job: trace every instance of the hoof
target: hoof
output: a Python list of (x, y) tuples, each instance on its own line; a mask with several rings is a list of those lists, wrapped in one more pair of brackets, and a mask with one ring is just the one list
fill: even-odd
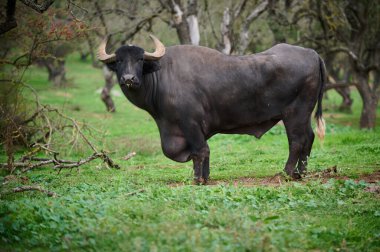
[(302, 179), (302, 177), (300, 173), (293, 173), (293, 174), (289, 176), (291, 176), (293, 180), (298, 180)]
[(286, 174), (292, 179), (294, 180), (298, 180), (302, 179), (302, 173), (301, 173), (298, 171), (291, 171), (285, 170)]
[(193, 184), (196, 185), (206, 185), (207, 183), (207, 179), (203, 178), (194, 178), (194, 180)]

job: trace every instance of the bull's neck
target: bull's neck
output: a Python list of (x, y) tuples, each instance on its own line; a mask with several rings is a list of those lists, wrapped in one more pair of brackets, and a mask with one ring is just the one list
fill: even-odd
[(125, 93), (129, 101), (138, 107), (145, 110), (155, 118), (159, 115), (157, 110), (158, 106), (157, 94), (158, 90), (158, 77), (159, 71), (148, 74), (143, 75), (142, 82), (140, 88), (133, 90), (127, 90)]

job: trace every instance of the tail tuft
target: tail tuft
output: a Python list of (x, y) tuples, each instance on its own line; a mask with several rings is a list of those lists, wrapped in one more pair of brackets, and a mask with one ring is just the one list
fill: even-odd
[(317, 135), (320, 140), (323, 141), (325, 136), (325, 128), (326, 128), (325, 124), (325, 120), (321, 117), (317, 119), (316, 124), (317, 122), (316, 133)]

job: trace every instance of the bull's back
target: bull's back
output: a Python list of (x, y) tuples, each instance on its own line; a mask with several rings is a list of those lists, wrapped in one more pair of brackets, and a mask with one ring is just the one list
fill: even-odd
[(283, 44), (279, 44), (264, 52), (246, 56), (228, 56), (209, 48), (189, 46), (181, 46), (169, 47), (162, 63), (166, 76), (163, 81), (170, 94), (170, 104), (179, 109), (186, 108), (196, 108), (186, 113), (193, 113), (195, 117), (207, 121), (209, 131), (223, 131), (235, 128), (244, 127), (262, 122), (281, 115), (282, 109), (296, 99), (301, 90), (306, 88), (311, 78), (317, 78), (318, 68), (318, 58), (312, 50)]

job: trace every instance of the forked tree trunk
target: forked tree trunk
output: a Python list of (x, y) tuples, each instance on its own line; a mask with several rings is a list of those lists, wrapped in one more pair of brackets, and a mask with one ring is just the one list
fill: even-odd
[(172, 19), (177, 32), (177, 34), (181, 44), (191, 44), (191, 40), (190, 36), (188, 23), (186, 18), (184, 14), (184, 10), (180, 0), (172, 0), (174, 1), (169, 1), (169, 2), (173, 16)]
[(363, 102), (363, 106), (361, 115), (360, 120), (360, 128), (365, 129), (365, 128), (369, 129), (373, 129), (375, 127), (376, 123), (376, 111), (378, 102), (378, 98), (375, 92), (371, 90), (371, 89), (368, 83), (368, 74), (364, 73), (358, 73), (357, 76), (359, 84), (358, 89), (358, 90)]
[(61, 59), (45, 59), (47, 60), (43, 60), (43, 64), (44, 64), (48, 71), (48, 80), (52, 82), (53, 82), (54, 86), (57, 87), (64, 87), (67, 81), (65, 74), (66, 74), (65, 64), (65, 60)]
[(105, 79), (106, 84), (101, 93), (101, 98), (102, 100), (105, 104), (108, 112), (114, 112), (116, 111), (114, 103), (110, 94), (111, 91), (114, 85), (113, 78), (113, 74), (108, 68), (105, 64), (103, 67), (103, 75)]

